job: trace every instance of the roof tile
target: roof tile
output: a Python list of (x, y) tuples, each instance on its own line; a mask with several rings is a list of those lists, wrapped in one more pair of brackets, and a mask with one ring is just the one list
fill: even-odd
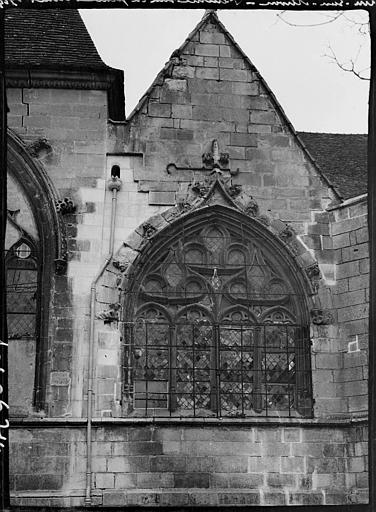
[(5, 23), (5, 52), (6, 66), (10, 68), (45, 69), (100, 70), (108, 69), (101, 59), (77, 10), (73, 9), (31, 9), (14, 8), (6, 10)]
[(312, 156), (316, 161), (322, 171), (332, 183), (339, 193), (346, 199), (360, 195), (367, 192), (367, 134), (342, 134), (298, 132), (299, 136)]

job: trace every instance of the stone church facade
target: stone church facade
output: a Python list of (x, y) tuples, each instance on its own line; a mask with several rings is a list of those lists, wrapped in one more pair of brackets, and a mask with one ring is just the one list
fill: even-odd
[[(323, 157), (309, 152), (310, 134), (297, 134), (267, 84), (214, 13), (209, 10), (180, 48), (175, 51), (128, 119), (124, 116), (123, 74), (102, 63), (76, 10), (25, 11), (14, 9), (7, 14), (7, 96), (9, 111), (7, 266), (11, 440), (11, 496), (13, 505), (28, 507), (223, 506), (347, 505), (367, 503), (367, 413), (368, 245), (366, 197), (359, 185), (345, 195), (317, 162)], [(18, 28), (27, 22), (29, 32), (27, 45)], [(43, 24), (46, 28), (43, 40), (38, 32)], [(341, 175), (332, 179), (341, 185)]]

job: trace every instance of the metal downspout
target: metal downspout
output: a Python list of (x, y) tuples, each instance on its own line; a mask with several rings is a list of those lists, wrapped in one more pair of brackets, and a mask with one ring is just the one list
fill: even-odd
[(121, 187), (121, 182), (119, 178), (112, 176), (108, 183), (108, 188), (112, 193), (111, 216), (110, 233), (109, 248), (109, 252), (105, 260), (100, 268), (91, 285), (90, 306), (90, 321), (89, 342), (88, 365), (88, 383), (87, 406), (87, 416), (86, 443), (87, 447), (86, 474), (86, 486), (85, 505), (92, 505), (92, 486), (91, 482), (92, 478), (92, 439), (93, 389), (94, 379), (93, 375), (94, 361), (94, 343), (95, 321), (95, 310), (96, 290), (97, 284), (103, 273), (112, 259), (114, 247), (114, 239), (117, 199), (117, 193)]

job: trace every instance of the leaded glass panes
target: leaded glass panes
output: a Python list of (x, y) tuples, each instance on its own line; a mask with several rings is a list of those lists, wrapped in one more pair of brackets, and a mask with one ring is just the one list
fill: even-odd
[(37, 301), (38, 275), (36, 257), (29, 244), (22, 242), (10, 250), (7, 259), (7, 312), (8, 334), (9, 339), (31, 338), (35, 338)]

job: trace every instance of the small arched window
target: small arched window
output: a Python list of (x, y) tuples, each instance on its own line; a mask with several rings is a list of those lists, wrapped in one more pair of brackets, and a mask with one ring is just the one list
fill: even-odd
[(310, 356), (305, 295), (291, 259), (271, 236), (255, 222), (222, 207), (213, 207), (200, 214), (190, 216), (154, 241), (151, 249), (140, 256), (132, 283), (127, 292), (125, 325), (126, 355), (125, 396), (130, 414), (150, 416), (161, 415), (197, 417), (311, 416)]

